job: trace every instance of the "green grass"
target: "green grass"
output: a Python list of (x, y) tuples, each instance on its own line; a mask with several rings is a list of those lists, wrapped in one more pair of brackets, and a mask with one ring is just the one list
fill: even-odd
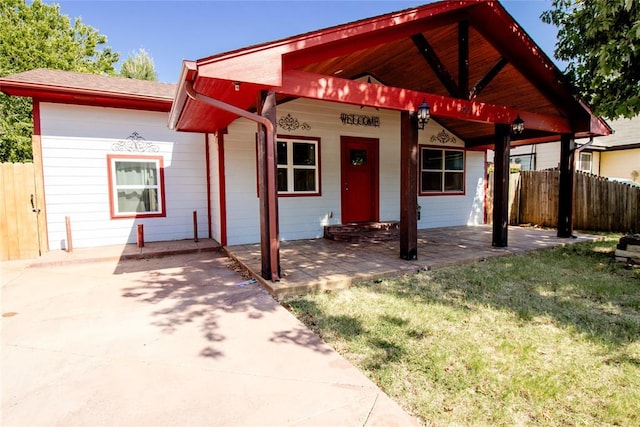
[(614, 262), (612, 254), (617, 237), (601, 242), (580, 244), (390, 279), (360, 284), (336, 293), (320, 293), (289, 300), (285, 303), (294, 314), (376, 382), (384, 391), (427, 425), (640, 425), (640, 269), (626, 269)]

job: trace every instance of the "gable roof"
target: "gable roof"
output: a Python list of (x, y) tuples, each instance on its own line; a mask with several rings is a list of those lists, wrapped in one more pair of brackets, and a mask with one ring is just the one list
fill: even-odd
[(157, 111), (169, 111), (176, 89), (176, 84), (163, 83), (103, 75), (91, 74), (40, 68), (8, 76), (0, 79), (0, 90), (9, 95), (25, 96), (44, 101), (139, 109)]
[[(640, 148), (640, 115), (631, 119), (624, 118), (613, 120), (610, 123), (614, 133), (606, 138), (595, 138), (593, 143), (584, 149), (587, 151), (613, 151), (629, 149), (636, 149)], [(587, 143), (587, 141), (579, 141), (579, 143)]]
[[(431, 106), (431, 113), (440, 123), (473, 146), (492, 144), (495, 123), (509, 124), (519, 115), (525, 120), (526, 132), (521, 143), (541, 142), (556, 139), (559, 133), (572, 133), (580, 136), (609, 134), (610, 130), (605, 122), (593, 115), (587, 106), (573, 97), (560, 71), (497, 1), (443, 1), (212, 56), (184, 63), (174, 104), (170, 116), (170, 126), (184, 131), (214, 131), (226, 127), (237, 115), (190, 99), (187, 93), (190, 86), (198, 93), (242, 109), (256, 111), (256, 95), (262, 90), (274, 90), (281, 100), (302, 97), (398, 110), (412, 111), (424, 98)], [(384, 84), (353, 83), (361, 75), (371, 75)]]

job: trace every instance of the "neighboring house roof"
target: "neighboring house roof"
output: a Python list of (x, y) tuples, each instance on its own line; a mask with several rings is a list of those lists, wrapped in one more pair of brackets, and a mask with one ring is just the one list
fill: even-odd
[[(424, 98), (431, 106), (431, 114), (444, 126), (472, 146), (479, 147), (493, 144), (496, 124), (509, 124), (519, 115), (525, 120), (526, 132), (520, 140), (512, 141), (513, 145), (556, 140), (562, 132), (582, 136), (610, 134), (610, 128), (584, 104), (574, 98), (560, 71), (498, 2), (463, 1), (438, 2), (217, 55), (184, 63), (170, 117), (170, 127), (186, 131), (215, 131), (224, 128), (238, 117), (232, 108), (227, 111), (193, 100), (187, 94), (192, 91), (247, 111), (256, 111), (256, 101), (259, 91), (274, 91), (281, 100), (299, 97), (412, 112)], [(370, 75), (383, 84), (369, 84), (353, 80), (364, 75)]]
[(158, 111), (169, 111), (176, 89), (176, 84), (163, 83), (119, 77), (46, 69), (36, 69), (0, 78), (0, 90), (9, 95), (26, 96), (42, 101), (69, 103), (112, 107), (129, 108)]
[[(632, 119), (620, 119), (609, 121), (614, 133), (606, 137), (600, 138), (594, 138), (594, 143), (584, 149), (590, 151), (613, 151), (629, 149), (635, 149), (640, 148), (640, 115)], [(577, 142), (581, 144), (588, 142), (581, 140)]]

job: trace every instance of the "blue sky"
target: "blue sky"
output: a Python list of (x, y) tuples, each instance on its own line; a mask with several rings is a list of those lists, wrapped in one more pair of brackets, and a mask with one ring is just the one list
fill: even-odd
[[(130, 1), (94, 0), (53, 1), (60, 5), (61, 13), (73, 18), (80, 17), (82, 22), (97, 29), (108, 37), (108, 45), (121, 54), (121, 61), (140, 48), (144, 48), (153, 58), (160, 82), (177, 82), (182, 59), (196, 59), (259, 43), (270, 41), (428, 3), (430, 0), (416, 1), (325, 1), (212, 1), (166, 1), (144, 0)], [(542, 23), (539, 17), (543, 11), (551, 8), (551, 0), (506, 0), (501, 3), (551, 59), (556, 40), (556, 27)]]

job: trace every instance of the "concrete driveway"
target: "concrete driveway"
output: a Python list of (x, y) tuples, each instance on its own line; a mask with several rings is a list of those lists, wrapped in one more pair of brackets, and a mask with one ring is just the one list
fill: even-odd
[(352, 426), (417, 424), (360, 372), (279, 305), (266, 291), (229, 268), (230, 261), (222, 255), (212, 252), (136, 261), (113, 261), (30, 268), (23, 262), (1, 262), (1, 384), (2, 402), (0, 423), (4, 426), (71, 425), (149, 426), (164, 425), (331, 425)]

